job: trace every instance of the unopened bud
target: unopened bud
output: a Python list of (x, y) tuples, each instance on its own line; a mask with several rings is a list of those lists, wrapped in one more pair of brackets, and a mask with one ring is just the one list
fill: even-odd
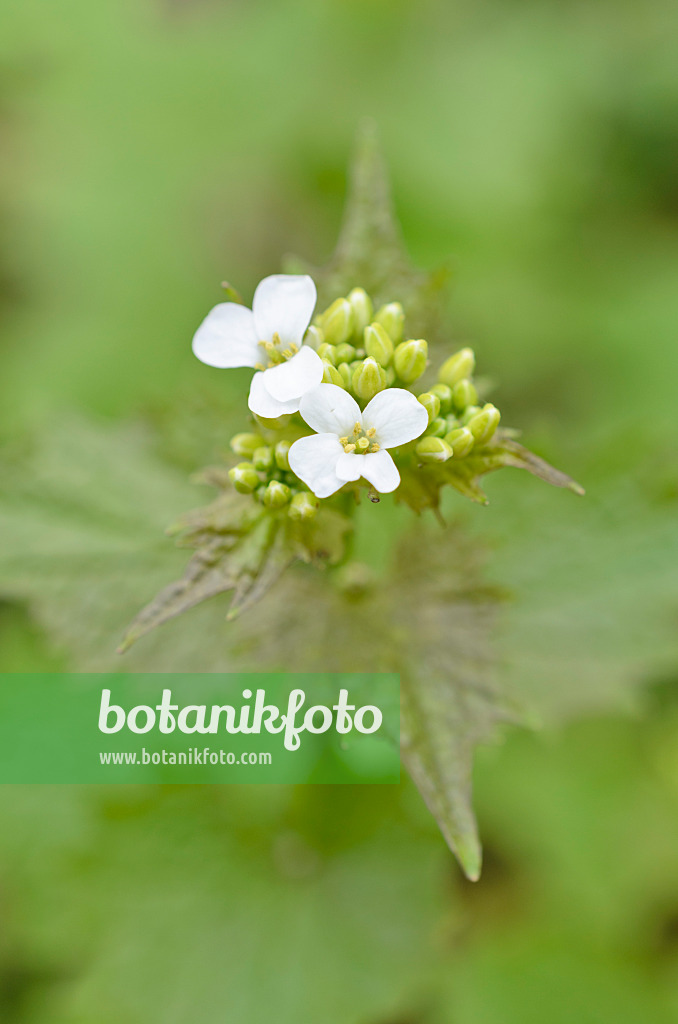
[(448, 432), (448, 428), (446, 419), (441, 417), (436, 417), (429, 425), (426, 431), (426, 436), (432, 436), (443, 437)]
[(444, 384), (439, 383), (430, 388), (430, 393), (437, 396), (440, 401), (440, 414), (447, 415), (450, 411), (452, 407), (452, 393), (451, 388)]
[(475, 356), (472, 348), (463, 348), (451, 356), (444, 362), (439, 371), (438, 376), (440, 382), (447, 385), (451, 388), (460, 380), (471, 377), (475, 368)]
[(461, 417), (461, 425), (467, 426), (469, 422), (474, 416), (482, 411), (480, 406), (475, 405), (471, 405), (466, 409)]
[(362, 337), (363, 331), (372, 319), (373, 313), (373, 304), (368, 294), (361, 288), (355, 288), (348, 294), (348, 301), (352, 309), (353, 317), (354, 333), (358, 338)]
[(286, 471), (290, 469), (288, 453), (292, 443), (286, 440), (281, 440), (275, 445), (274, 454), (275, 463), (278, 469), (282, 471)]
[(341, 362), (337, 368), (338, 371), (342, 379), (343, 387), (348, 390), (351, 390), (352, 386), (352, 380), (353, 372), (347, 362)]
[(323, 360), (328, 362), (335, 366), (337, 365), (337, 349), (334, 345), (324, 342), (318, 347), (318, 354)]
[(324, 370), (322, 380), (323, 383), (331, 383), (344, 388), (344, 381), (342, 376), (338, 369), (333, 366), (330, 362), (324, 360), (323, 362)]
[(341, 362), (345, 362), (349, 363), (356, 358), (356, 350), (354, 346), (348, 343), (343, 343), (343, 344), (336, 346), (336, 360), (333, 365), (338, 366)]
[(426, 436), (419, 441), (416, 446), (416, 452), (420, 460), (425, 463), (442, 463), (448, 460), (453, 454), (452, 449), (442, 438)]
[(391, 388), (394, 384), (396, 379), (396, 372), (394, 367), (392, 364), (385, 368), (386, 386)]
[(274, 454), (272, 448), (268, 446), (263, 446), (256, 449), (253, 455), (252, 460), (255, 469), (259, 472), (268, 472), (273, 468), (274, 462)]
[(323, 332), (317, 325), (310, 325), (307, 330), (304, 336), (303, 341), (304, 344), (308, 345), (317, 351), (325, 339)]
[(429, 425), (435, 419), (437, 418), (440, 412), (440, 400), (438, 396), (430, 392), (426, 392), (419, 395), (417, 400), (426, 408), (429, 419)]
[(350, 338), (353, 331), (353, 314), (351, 306), (347, 299), (339, 298), (319, 317), (319, 325), (324, 334), (326, 342), (335, 345), (345, 342)]
[(464, 426), (453, 430), (446, 434), (444, 440), (452, 447), (454, 458), (463, 458), (471, 451), (474, 445), (474, 437), (470, 430)]
[(452, 387), (452, 399), (454, 408), (462, 413), (468, 406), (477, 404), (478, 396), (476, 389), (469, 379), (461, 379)]
[(228, 475), (236, 491), (242, 494), (249, 494), (253, 492), (260, 482), (259, 476), (251, 462), (243, 462), (230, 469)]
[(482, 410), (471, 418), (468, 424), (468, 428), (475, 440), (476, 446), (481, 446), (487, 443), (492, 437), (496, 431), (500, 421), (500, 411), (493, 405), (489, 403), (482, 408)]
[(232, 437), (229, 443), (232, 450), (236, 455), (247, 458), (251, 458), (254, 454), (255, 450), (264, 444), (264, 440), (260, 435), (253, 433), (240, 433)]
[(385, 329), (394, 343), (397, 344), (402, 340), (403, 335), (404, 313), (401, 304), (397, 302), (393, 302), (382, 306), (375, 315), (374, 320), (382, 325)]
[(365, 327), (364, 332), (364, 346), (366, 354), (374, 358), (382, 367), (386, 367), (390, 362), (394, 353), (394, 346), (392, 340), (383, 326), (379, 323), (374, 323)]
[(283, 507), (290, 502), (291, 491), (288, 485), (276, 480), (272, 480), (266, 487), (263, 498), (263, 503), (268, 507), (274, 509), (278, 509)]
[(287, 514), (295, 521), (302, 521), (312, 519), (316, 514), (319, 504), (318, 500), (308, 492), (299, 492), (293, 497)]
[(409, 340), (398, 345), (395, 351), (394, 362), (397, 375), (405, 383), (413, 383), (423, 374), (426, 368), (428, 352), (428, 345), (424, 339), (418, 340)]
[(369, 357), (360, 363), (353, 373), (352, 384), (353, 390), (356, 396), (365, 401), (369, 401), (378, 393), (386, 387), (386, 379), (384, 370), (373, 357)]

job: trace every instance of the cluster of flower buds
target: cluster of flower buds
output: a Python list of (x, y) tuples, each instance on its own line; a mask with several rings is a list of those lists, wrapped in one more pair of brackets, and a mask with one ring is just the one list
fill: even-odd
[(319, 503), (317, 498), (300, 484), (299, 479), (290, 471), (289, 458), (290, 442), (282, 439), (273, 445), (268, 445), (262, 436), (254, 433), (240, 433), (231, 438), (230, 446), (234, 453), (245, 460), (230, 469), (229, 477), (235, 490), (242, 494), (250, 494), (265, 507), (274, 510), (287, 509), (287, 513), (293, 520), (302, 521), (315, 517)]
[(461, 459), (486, 445), (492, 438), (499, 424), (500, 418), (499, 410), (491, 403), (478, 406), (478, 393), (473, 381), (475, 358), (473, 350), (467, 347), (461, 349), (446, 360), (438, 371), (438, 383), (427, 392), (419, 395), (418, 399), (428, 411), (429, 423), (424, 435), (415, 447), (421, 463), (442, 463), (451, 458)]
[(371, 497), (396, 490), (401, 484), (400, 465), (423, 466), (463, 458), (487, 445), (498, 427), (499, 411), (491, 404), (480, 406), (473, 378), (475, 358), (471, 348), (464, 348), (448, 358), (439, 369), (437, 384), (417, 396), (417, 383), (428, 367), (428, 343), (422, 339), (407, 339), (403, 307), (392, 301), (375, 310), (367, 291), (357, 287), (314, 317), (317, 288), (309, 276), (275, 275), (261, 282), (255, 292), (252, 310), (231, 301), (215, 307), (200, 326), (193, 340), (194, 353), (204, 362), (216, 367), (251, 366), (254, 371), (247, 403), (260, 433), (237, 434), (230, 446), (244, 460), (230, 470), (232, 485), (272, 510), (288, 510), (290, 517), (300, 520), (313, 517), (319, 502), (345, 488), (370, 487)]
[(316, 317), (304, 340), (315, 348), (323, 362), (323, 381), (343, 388), (363, 403), (368, 402), (378, 393), (388, 388), (410, 386), (423, 374), (427, 366), (428, 346), (426, 340), (403, 340), (404, 312), (399, 302), (385, 304), (375, 312), (370, 296), (361, 288), (354, 288), (347, 297), (338, 298), (322, 313)]

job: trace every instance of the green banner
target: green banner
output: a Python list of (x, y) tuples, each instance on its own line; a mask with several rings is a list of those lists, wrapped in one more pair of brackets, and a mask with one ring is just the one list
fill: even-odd
[(167, 784), (282, 783), (336, 784), (397, 783), (400, 777), (399, 742), (399, 676), (387, 673), (319, 674), (260, 673), (187, 674), (15, 673), (0, 675), (0, 784), (159, 783)]

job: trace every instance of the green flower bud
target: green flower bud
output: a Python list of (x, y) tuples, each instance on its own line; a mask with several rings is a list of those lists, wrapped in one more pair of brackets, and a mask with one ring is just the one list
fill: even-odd
[(322, 330), (316, 325), (310, 325), (305, 333), (303, 342), (313, 348), (317, 351), (322, 343), (324, 342), (324, 335)]
[(336, 346), (336, 360), (334, 364), (337, 367), (341, 362), (345, 362), (349, 363), (356, 358), (356, 350), (354, 346), (348, 343), (343, 343), (343, 344)]
[(462, 413), (468, 406), (477, 404), (478, 395), (474, 386), (468, 379), (458, 380), (452, 389), (452, 398), (455, 409)]
[(274, 456), (273, 449), (268, 446), (262, 446), (255, 450), (252, 459), (254, 467), (258, 472), (268, 472), (273, 468), (274, 462)]
[(440, 412), (440, 408), (441, 404), (438, 396), (429, 392), (425, 392), (418, 396), (418, 401), (426, 408), (428, 415), (430, 424), (437, 418)]
[(318, 349), (318, 354), (323, 360), (328, 362), (335, 366), (337, 365), (337, 350), (336, 346), (323, 342)]
[(338, 371), (342, 379), (344, 389), (351, 391), (352, 386), (352, 380), (353, 372), (347, 362), (341, 362), (337, 368)]
[(469, 420), (468, 427), (474, 438), (476, 446), (481, 446), (487, 443), (491, 439), (498, 427), (500, 420), (500, 411), (493, 405), (489, 403), (484, 406), (480, 412), (475, 415)]
[(276, 445), (274, 451), (275, 464), (280, 471), (288, 471), (290, 468), (288, 456), (289, 450), (291, 446), (291, 442), (286, 440), (281, 440)]
[(232, 450), (236, 455), (247, 458), (251, 458), (257, 448), (264, 444), (264, 440), (260, 435), (253, 433), (240, 433), (232, 437), (229, 443)]
[(441, 417), (438, 417), (431, 422), (426, 431), (426, 436), (432, 436), (443, 437), (448, 431), (447, 420)]
[(338, 345), (348, 340), (353, 332), (353, 314), (351, 306), (347, 299), (339, 298), (319, 317), (319, 325), (324, 334), (326, 342), (334, 345)]
[(452, 405), (452, 393), (451, 388), (444, 384), (439, 383), (430, 388), (430, 393), (437, 396), (440, 401), (440, 412), (442, 415), (446, 415), (451, 411)]
[(438, 374), (438, 378), (440, 382), (447, 385), (451, 388), (459, 381), (465, 378), (470, 378), (475, 368), (475, 356), (472, 348), (463, 348), (448, 358), (441, 367)]
[(368, 357), (354, 370), (352, 381), (353, 390), (356, 396), (367, 402), (386, 387), (386, 379), (384, 370), (373, 357)]
[(448, 434), (446, 434), (444, 440), (452, 447), (454, 458), (463, 458), (471, 451), (474, 445), (474, 436), (467, 427), (452, 429)]
[(419, 441), (416, 446), (416, 451), (420, 460), (425, 463), (442, 463), (448, 460), (453, 454), (452, 449), (442, 438), (426, 436)]
[(276, 480), (272, 480), (266, 487), (263, 498), (263, 503), (268, 507), (274, 509), (278, 509), (283, 507), (289, 503), (291, 496), (291, 489), (285, 484)]
[(374, 323), (367, 326), (364, 330), (364, 347), (367, 355), (375, 359), (382, 367), (386, 367), (390, 362), (394, 353), (394, 346), (392, 341), (385, 329), (380, 323)]
[(403, 382), (410, 384), (417, 380), (424, 372), (426, 368), (428, 352), (428, 345), (424, 339), (410, 340), (399, 344), (395, 350), (394, 363), (397, 375)]
[(252, 463), (248, 462), (243, 462), (230, 469), (228, 475), (236, 491), (242, 494), (251, 494), (260, 483), (259, 477)]
[(348, 302), (350, 303), (353, 315), (354, 330), (356, 337), (361, 337), (365, 328), (372, 320), (373, 312), (373, 304), (368, 294), (361, 288), (355, 288), (348, 294)]
[(404, 313), (401, 303), (394, 302), (382, 306), (375, 315), (374, 320), (383, 326), (395, 344), (399, 343), (403, 337)]
[(461, 418), (461, 425), (467, 426), (471, 418), (482, 411), (480, 406), (475, 405), (470, 405), (464, 412)]
[(312, 519), (316, 514), (319, 504), (318, 500), (309, 492), (304, 491), (294, 495), (290, 504), (288, 514), (294, 521), (302, 521)]
[(385, 368), (386, 386), (388, 387), (392, 387), (396, 380), (396, 374), (394, 366), (391, 365)]
[(344, 388), (344, 380), (342, 374), (329, 362), (324, 360), (323, 363), (324, 367), (324, 371), (322, 379), (322, 383), (331, 383)]

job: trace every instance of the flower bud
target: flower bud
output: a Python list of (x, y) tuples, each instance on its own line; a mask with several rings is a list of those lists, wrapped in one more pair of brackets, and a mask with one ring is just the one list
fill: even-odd
[(338, 366), (341, 362), (345, 362), (349, 363), (356, 358), (356, 350), (354, 346), (348, 343), (344, 343), (335, 347), (336, 355), (336, 359), (333, 365)]
[(369, 357), (360, 363), (353, 373), (352, 384), (355, 395), (365, 401), (369, 401), (378, 393), (386, 387), (386, 379), (384, 370), (373, 357)]
[(289, 486), (277, 480), (272, 480), (266, 487), (263, 498), (264, 505), (273, 509), (278, 509), (283, 507), (290, 502), (291, 492)]
[(323, 360), (328, 362), (335, 366), (337, 365), (337, 350), (336, 346), (323, 342), (318, 349), (318, 354)]
[(275, 445), (274, 454), (275, 463), (278, 469), (282, 471), (288, 471), (290, 468), (288, 456), (288, 453), (292, 443), (286, 440), (281, 440)]
[(304, 336), (303, 343), (309, 346), (317, 351), (322, 343), (324, 342), (324, 335), (322, 330), (316, 325), (310, 325), (307, 330)]
[(448, 434), (446, 434), (444, 439), (451, 447), (455, 458), (463, 458), (471, 451), (474, 445), (474, 436), (467, 427), (452, 429)]
[(383, 326), (395, 344), (399, 343), (403, 337), (404, 312), (401, 304), (397, 302), (393, 302), (382, 306), (375, 315), (374, 320)]
[(274, 462), (274, 454), (272, 448), (268, 446), (263, 446), (256, 449), (253, 455), (252, 460), (255, 469), (259, 472), (268, 472), (273, 468)]
[(373, 311), (373, 304), (368, 294), (361, 288), (355, 288), (348, 294), (348, 301), (352, 309), (353, 317), (354, 332), (357, 337), (361, 338), (365, 327), (372, 321)]
[(396, 374), (395, 369), (393, 365), (389, 365), (389, 366), (385, 368), (386, 386), (388, 387), (392, 387), (396, 380)]
[(338, 345), (348, 340), (353, 332), (353, 314), (351, 306), (347, 299), (339, 298), (319, 317), (319, 325), (324, 334), (325, 340), (328, 344)]
[(468, 406), (477, 404), (478, 397), (477, 392), (473, 384), (467, 379), (463, 379), (456, 382), (452, 389), (452, 398), (455, 409), (462, 413)]
[(432, 436), (443, 437), (448, 431), (447, 420), (441, 417), (436, 417), (429, 425), (426, 431), (426, 436)]
[(461, 417), (461, 425), (467, 426), (471, 418), (482, 411), (480, 406), (475, 405), (471, 405), (466, 409)]
[(352, 387), (352, 380), (353, 372), (347, 362), (341, 362), (337, 368), (338, 371), (342, 379), (342, 385), (345, 389), (350, 391)]
[(374, 323), (367, 326), (364, 331), (364, 346), (367, 356), (373, 357), (382, 367), (386, 367), (390, 362), (393, 356), (394, 350), (393, 342), (383, 326), (378, 323)]
[(475, 356), (472, 348), (463, 348), (448, 358), (441, 367), (438, 374), (438, 378), (440, 382), (447, 385), (451, 388), (460, 380), (471, 377), (475, 368)]
[(228, 475), (236, 491), (242, 494), (249, 494), (253, 492), (260, 482), (259, 476), (251, 462), (243, 462), (230, 469)]
[(344, 388), (344, 380), (340, 372), (329, 362), (323, 359), (324, 370), (322, 380), (323, 383), (331, 383)]
[(425, 463), (442, 463), (448, 460), (453, 454), (452, 449), (442, 438), (426, 436), (419, 441), (416, 446), (416, 451), (420, 460)]
[(253, 433), (240, 433), (232, 437), (229, 443), (232, 450), (236, 455), (250, 459), (254, 455), (255, 450), (264, 444), (264, 440), (260, 435)]
[(468, 429), (472, 434), (478, 447), (487, 443), (493, 436), (500, 422), (500, 411), (493, 405), (489, 402), (475, 415), (468, 421)]
[(419, 395), (417, 400), (426, 408), (428, 415), (430, 424), (437, 418), (440, 412), (440, 400), (438, 396), (429, 392), (426, 392)]
[(395, 350), (394, 363), (397, 375), (404, 382), (408, 384), (417, 380), (424, 372), (426, 368), (428, 352), (428, 346), (426, 340), (420, 339), (400, 343)]
[(430, 393), (437, 396), (440, 401), (440, 414), (444, 416), (449, 414), (452, 407), (452, 393), (451, 388), (444, 384), (439, 383), (430, 388)]
[(288, 514), (294, 521), (302, 521), (312, 519), (316, 514), (319, 504), (318, 500), (309, 492), (304, 491), (294, 495), (290, 504)]

